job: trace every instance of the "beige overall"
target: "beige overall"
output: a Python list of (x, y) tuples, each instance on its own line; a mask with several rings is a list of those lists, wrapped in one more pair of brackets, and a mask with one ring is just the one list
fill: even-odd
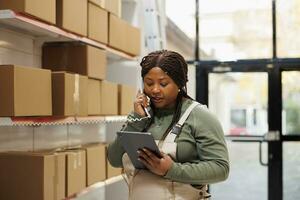
[[(189, 184), (182, 183), (173, 181), (154, 174), (148, 170), (139, 170), (135, 169), (130, 160), (127, 154), (125, 153), (122, 158), (125, 174), (125, 178), (128, 184), (129, 188), (129, 199), (132, 200), (206, 200), (211, 196), (207, 193), (207, 185), (204, 185), (198, 188), (193, 187)], [(163, 152), (170, 155), (171, 157), (175, 158), (176, 154), (177, 145), (175, 142), (176, 135), (170, 131), (164, 141), (157, 142), (160, 149)], [(181, 127), (190, 113), (193, 108), (200, 103), (194, 102), (185, 112), (177, 124)]]

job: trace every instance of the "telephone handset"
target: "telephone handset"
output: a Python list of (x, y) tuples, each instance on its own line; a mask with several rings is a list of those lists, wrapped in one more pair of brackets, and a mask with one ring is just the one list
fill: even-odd
[[(150, 105), (145, 107), (143, 105), (142, 107), (146, 115), (145, 117), (140, 118), (136, 118), (129, 115), (128, 114), (127, 121), (132, 122), (142, 121), (142, 120), (151, 118), (151, 112), (152, 114), (151, 107)], [(144, 93), (146, 97), (148, 102), (150, 102), (150, 98)], [(140, 90), (138, 90), (144, 92), (144, 90), (142, 89)], [(143, 84), (142, 85), (143, 87)]]
[[(143, 109), (146, 114), (147, 117), (150, 118), (151, 118), (151, 114), (150, 113), (151, 109), (150, 105), (146, 107), (142, 106)], [(149, 103), (150, 100), (148, 96), (147, 95), (147, 100)]]
[[(151, 106), (149, 105), (146, 107), (142, 106), (143, 109), (146, 114), (146, 117), (151, 118)], [(144, 85), (142, 80), (142, 86), (141, 90), (144, 94), (146, 96), (148, 104), (150, 103), (150, 98), (145, 94), (144, 89)]]

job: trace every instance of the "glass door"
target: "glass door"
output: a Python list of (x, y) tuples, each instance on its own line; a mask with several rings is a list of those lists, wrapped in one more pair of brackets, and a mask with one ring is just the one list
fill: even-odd
[[(231, 166), (231, 173), (229, 179), (226, 183), (217, 185), (212, 185), (211, 190), (215, 193), (221, 196), (216, 199), (221, 199), (224, 194), (222, 191), (218, 192), (221, 188), (224, 189), (224, 185), (229, 187), (226, 191), (237, 194), (227, 196), (223, 199), (267, 199), (267, 168), (263, 166), (259, 163), (259, 143), (253, 141), (262, 138), (256, 136), (263, 136), (268, 130), (267, 114), (268, 86), (268, 78), (267, 73), (255, 72), (246, 73), (236, 72), (228, 72), (224, 73), (210, 73), (208, 78), (209, 82), (209, 109), (217, 115), (222, 124), (227, 141), (230, 156)], [(234, 142), (240, 138), (241, 142)]]
[(281, 64), (281, 71), (282, 105), (282, 129), (283, 151), (283, 199), (286, 200), (300, 199), (300, 136), (300, 87), (299, 83), (300, 77), (300, 62), (295, 62), (293, 63), (287, 63)]
[[(197, 25), (201, 28), (196, 27), (196, 40), (199, 46), (200, 53), (196, 54), (196, 60), (189, 63), (196, 63), (196, 99), (200, 102), (208, 105), (211, 111), (216, 114), (223, 126), (227, 140), (230, 155), (231, 169), (229, 179), (225, 182), (218, 184), (212, 184), (210, 188), (214, 199), (240, 199), (285, 200), (300, 199), (300, 153), (300, 91), (299, 82), (300, 78), (299, 39), (295, 36), (299, 31), (299, 1), (293, 0), (268, 0), (248, 1), (230, 0), (231, 3), (212, 0), (196, 0), (199, 4), (199, 8), (196, 12)], [(238, 60), (231, 62), (227, 60)]]
[[(213, 199), (251, 200), (256, 199), (267, 200), (269, 195), (268, 192), (270, 169), (273, 164), (268, 157), (268, 151), (270, 151), (270, 142), (266, 142), (269, 131), (269, 115), (268, 111), (270, 102), (269, 98), (270, 94), (269, 87), (271, 71), (273, 70), (273, 65), (264, 60), (255, 61), (251, 60), (247, 61), (227, 62), (200, 62), (197, 68), (197, 100), (208, 105), (209, 109), (216, 115), (222, 124), (227, 141), (229, 151), (231, 167), (229, 178), (226, 182), (211, 185), (210, 189), (213, 195)], [(279, 134), (273, 129), (272, 133)], [(277, 153), (272, 152), (272, 156)]]

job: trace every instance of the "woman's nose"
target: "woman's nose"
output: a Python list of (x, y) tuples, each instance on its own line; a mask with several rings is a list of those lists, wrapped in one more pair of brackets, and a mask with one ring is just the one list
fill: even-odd
[(155, 93), (160, 93), (160, 88), (158, 86), (154, 86), (152, 89), (152, 93), (157, 94)]

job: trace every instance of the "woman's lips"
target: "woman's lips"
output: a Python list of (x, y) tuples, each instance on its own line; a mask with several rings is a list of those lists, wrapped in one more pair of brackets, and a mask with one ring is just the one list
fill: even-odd
[(150, 99), (155, 103), (159, 103), (164, 99), (162, 98), (156, 97), (154, 98), (154, 97)]

